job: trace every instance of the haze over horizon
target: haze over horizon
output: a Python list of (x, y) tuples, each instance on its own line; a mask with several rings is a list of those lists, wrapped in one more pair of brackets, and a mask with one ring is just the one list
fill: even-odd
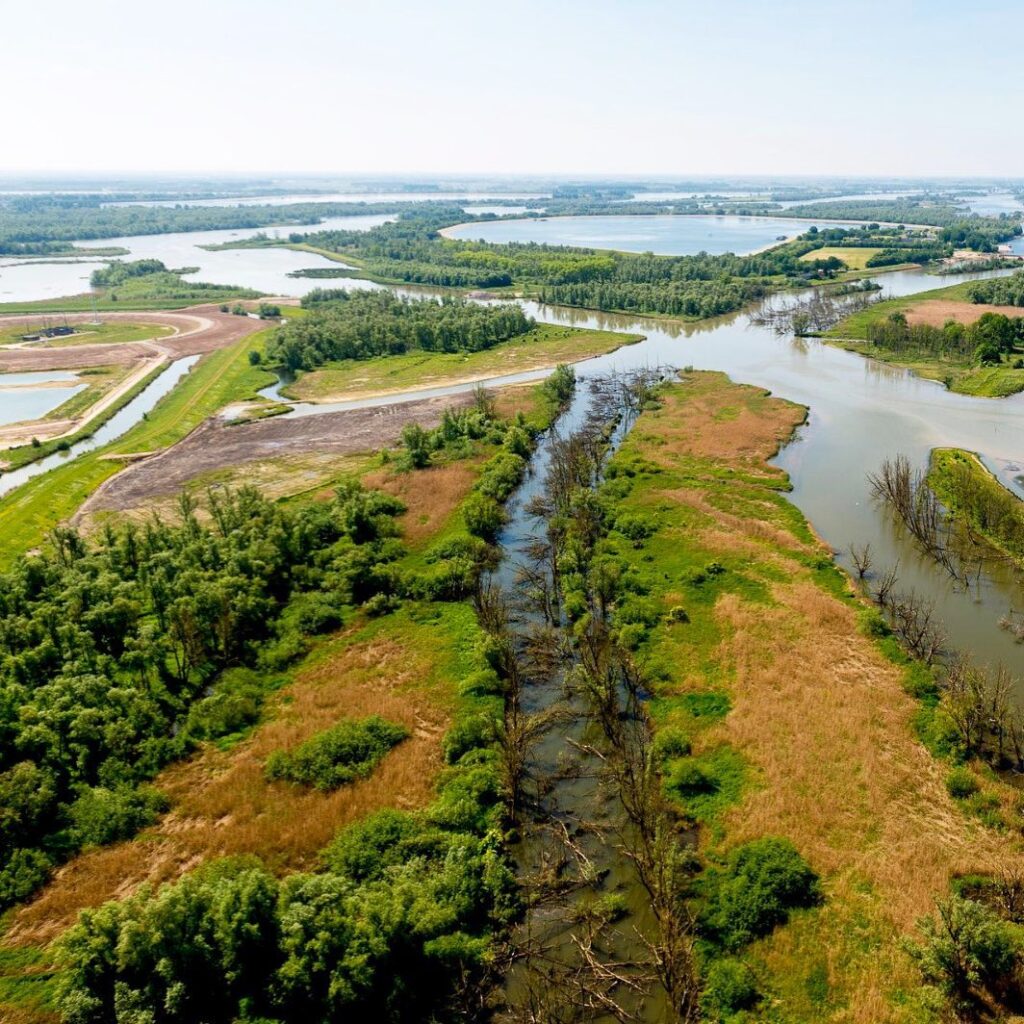
[(1021, 90), (1021, 71), (999, 44), (1022, 35), (1024, 8), (1007, 0), (986, 0), (973, 4), (868, 1), (854, 10), (791, 0), (768, 6), (745, 0), (716, 5), (645, 0), (627, 6), (607, 0), (564, 0), (555, 6), (524, 0), (483, 21), (479, 5), (453, 0), (411, 10), (396, 0), (372, 5), (303, 0), (284, 8), (278, 0), (180, 0), (172, 20), (164, 9), (136, 7), (127, 19), (122, 5), (110, 0), (88, 5), (52, 0), (5, 11), (7, 77), (24, 85), (21, 96), (6, 109), (8, 147), (0, 161), (3, 174), (144, 173), (479, 174), (702, 176), (1016, 176), (1024, 174), (1024, 138), (1008, 130), (1007, 116)]

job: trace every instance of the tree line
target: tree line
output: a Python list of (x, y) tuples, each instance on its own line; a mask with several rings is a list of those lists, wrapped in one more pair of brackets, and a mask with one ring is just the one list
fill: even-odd
[(968, 286), (968, 294), (971, 301), (978, 304), (1024, 306), (1024, 272), (1019, 272), (1007, 277), (996, 278), (975, 282)]
[(935, 357), (963, 362), (970, 361), (980, 365), (999, 364), (1006, 355), (1013, 353), (1019, 342), (1024, 341), (1024, 318), (1009, 318), (1004, 315), (992, 312), (985, 313), (974, 323), (966, 326), (950, 318), (941, 329), (928, 324), (910, 324), (903, 313), (895, 312), (888, 317), (867, 324), (866, 337), (869, 342), (896, 354)]
[(413, 300), (400, 297), (389, 291), (346, 291), (338, 289), (316, 289), (303, 299), (303, 306), (310, 311), (308, 315), (288, 321), (274, 335), (267, 345), (267, 356), (290, 371), (309, 370), (333, 360), (367, 358), (416, 350), (445, 352), (480, 351), (529, 332), (535, 325), (518, 304), (482, 305), (455, 298)]

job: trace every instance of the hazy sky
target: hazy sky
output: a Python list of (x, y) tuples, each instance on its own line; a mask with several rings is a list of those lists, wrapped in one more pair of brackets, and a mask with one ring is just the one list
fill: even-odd
[(0, 171), (49, 171), (653, 173), (1024, 175), (1024, 137), (1021, 130), (1024, 5), (1020, 0), (813, 0), (533, 0), (505, 2), (379, 0), (1, 0), (4, 92), (0, 104)]

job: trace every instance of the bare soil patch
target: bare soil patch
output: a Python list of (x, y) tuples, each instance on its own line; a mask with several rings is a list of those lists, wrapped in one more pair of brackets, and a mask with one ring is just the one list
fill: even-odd
[(98, 489), (82, 507), (76, 517), (101, 511), (119, 511), (134, 508), (151, 500), (175, 494), (195, 476), (252, 462), (312, 452), (347, 454), (377, 450), (397, 442), (405, 425), (413, 422), (425, 427), (436, 426), (444, 408), (471, 402), (473, 396), (448, 396), (392, 405), (298, 417), (276, 417), (231, 427), (217, 416), (206, 421), (181, 442), (151, 458), (135, 462)]
[[(141, 358), (152, 358), (155, 353), (165, 353), (173, 357), (203, 353), (224, 347), (241, 338), (267, 327), (268, 323), (253, 318), (222, 313), (216, 305), (202, 305), (179, 311), (103, 312), (102, 320), (158, 325), (171, 328), (175, 333), (152, 342), (136, 342), (48, 347), (42, 344), (24, 348), (0, 348), (0, 372), (15, 372), (50, 369), (71, 369), (118, 363), (125, 364)], [(0, 317), (0, 327), (35, 326), (40, 323), (40, 314)], [(94, 319), (93, 313), (68, 313), (66, 319), (69, 324), (87, 323)]]
[(935, 299), (923, 301), (912, 306), (906, 313), (907, 321), (912, 324), (927, 324), (932, 326), (941, 327), (950, 319), (966, 325), (973, 323), (984, 314), (990, 312), (998, 313), (1013, 318), (1024, 317), (1024, 308), (1013, 306), (984, 305), (966, 302)]

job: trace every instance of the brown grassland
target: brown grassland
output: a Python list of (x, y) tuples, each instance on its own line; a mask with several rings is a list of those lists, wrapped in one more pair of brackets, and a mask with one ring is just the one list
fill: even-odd
[[(420, 807), (429, 801), (440, 762), (439, 741), (446, 724), (446, 698), (437, 684), (438, 660), (430, 658), (428, 645), (412, 645), (374, 630), (363, 638), (358, 627), (330, 641), (273, 700), (265, 721), (250, 736), (226, 751), (209, 744), (193, 758), (162, 772), (156, 784), (171, 799), (172, 809), (158, 824), (130, 841), (84, 853), (58, 872), (39, 897), (16, 914), (5, 939), (12, 944), (48, 942), (70, 924), (80, 909), (129, 894), (141, 884), (166, 882), (214, 857), (256, 853), (277, 871), (313, 868), (318, 852), (342, 826), (382, 807)], [(291, 748), (342, 719), (377, 714), (408, 726), (412, 735), (387, 756), (370, 778), (328, 793), (265, 780), (262, 768), (271, 751)]]
[(907, 321), (911, 324), (926, 324), (940, 328), (950, 319), (965, 325), (971, 325), (985, 313), (1001, 314), (1011, 318), (1018, 318), (1024, 315), (1024, 309), (1014, 306), (986, 305), (963, 301), (935, 299), (918, 302), (909, 306), (906, 313)]
[[(682, 601), (690, 612), (690, 624), (657, 626), (646, 655), (671, 668), (655, 691), (654, 718), (692, 730), (696, 757), (727, 747), (742, 756), (746, 777), (738, 798), (713, 817), (701, 840), (712, 857), (758, 835), (790, 838), (823, 879), (826, 901), (752, 947), (752, 958), (787, 1021), (905, 1022), (931, 1019), (914, 999), (921, 982), (902, 944), (958, 874), (1024, 864), (1019, 840), (972, 819), (948, 794), (943, 778), (950, 767), (935, 759), (915, 737), (912, 719), (919, 705), (904, 689), (905, 672), (857, 627), (863, 603), (839, 577), (826, 551), (794, 508), (776, 490), (786, 477), (765, 463), (802, 420), (804, 410), (716, 374), (696, 374), (667, 391), (660, 409), (644, 413), (619, 455), (641, 459), (662, 469), (631, 488), (629, 506), (658, 513), (659, 531), (644, 550), (670, 579), (664, 609)], [(710, 724), (695, 721), (679, 709), (681, 695), (710, 685), (730, 696), (730, 713)], [(714, 560), (727, 568), (713, 594), (690, 586), (672, 571)], [(987, 779), (1005, 805), (1013, 802), (1017, 791)]]

